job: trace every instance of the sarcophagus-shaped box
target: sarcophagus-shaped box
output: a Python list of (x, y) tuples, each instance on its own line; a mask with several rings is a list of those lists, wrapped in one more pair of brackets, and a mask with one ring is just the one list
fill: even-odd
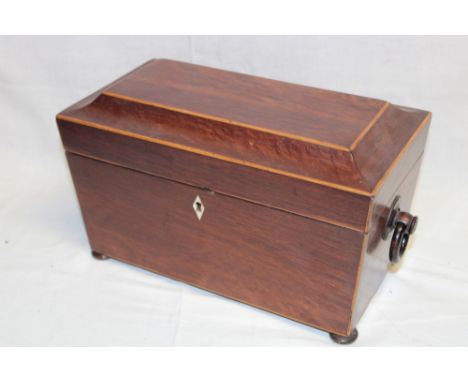
[(168, 60), (153, 60), (59, 114), (57, 120), (79, 200), (91, 247), (95, 256), (114, 258), (330, 332), (336, 341), (351, 342), (356, 336), (355, 327), (391, 263), (400, 260), (418, 221), (409, 212), (430, 121), (429, 112), (394, 105), (379, 100), (286, 83)]

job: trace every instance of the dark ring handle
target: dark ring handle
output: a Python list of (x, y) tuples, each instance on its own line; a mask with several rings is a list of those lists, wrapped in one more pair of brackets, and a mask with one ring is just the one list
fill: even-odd
[(409, 235), (406, 231), (407, 231), (406, 226), (402, 223), (397, 223), (394, 232), (391, 242), (390, 247), (389, 257), (391, 263), (397, 263), (401, 258), (404, 254), (408, 243)]
[(391, 263), (397, 263), (403, 256), (406, 250), (410, 235), (414, 233), (417, 227), (418, 220), (417, 216), (414, 216), (406, 212), (401, 212), (399, 206), (399, 197), (396, 197), (392, 205), (387, 223), (383, 236), (385, 238), (392, 229), (394, 230), (390, 245), (389, 258)]

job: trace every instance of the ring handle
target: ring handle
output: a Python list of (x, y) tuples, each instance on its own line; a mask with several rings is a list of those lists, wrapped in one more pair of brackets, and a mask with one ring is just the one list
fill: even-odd
[(400, 210), (399, 203), (400, 198), (398, 195), (394, 200), (392, 204), (386, 226), (382, 235), (384, 240), (393, 229), (393, 233), (390, 245), (389, 256), (390, 263), (397, 263), (403, 256), (406, 250), (410, 235), (412, 235), (416, 230), (418, 222), (418, 217), (414, 216), (407, 212), (403, 212)]

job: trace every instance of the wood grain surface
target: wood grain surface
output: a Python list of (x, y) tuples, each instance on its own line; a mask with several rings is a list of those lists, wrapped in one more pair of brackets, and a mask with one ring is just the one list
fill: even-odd
[(58, 123), (69, 121), (186, 151), (342, 190), (369, 196), (408, 140), (427, 120), (428, 112), (396, 106), (372, 99), (275, 81), (166, 60), (154, 60), (134, 71), (86, 100), (58, 114)]
[[(356, 325), (373, 297), (377, 291), (390, 267), (389, 254), (391, 234), (385, 241), (382, 237), (386, 221), (393, 201), (396, 196), (400, 196), (400, 204), (401, 210), (417, 215), (417, 211), (411, 210), (411, 204), (415, 190), (429, 128), (427, 124), (415, 140), (401, 156), (397, 164), (382, 184), (371, 204), (369, 226), (360, 271), (359, 281), (356, 291), (356, 296), (353, 308), (353, 314), (352, 325)], [(410, 248), (404, 256), (411, 256)]]
[(260, 129), (267, 129), (277, 135), (296, 136), (317, 140), (333, 145), (350, 146), (357, 137), (372, 121), (375, 116), (385, 105), (384, 101), (283, 82), (191, 64), (169, 60), (155, 60), (106, 90), (107, 94), (149, 102), (176, 110), (190, 111), (191, 115), (205, 115), (219, 120), (248, 125)]
[(62, 140), (67, 151), (93, 158), (98, 158), (107, 162), (204, 188), (210, 189), (219, 193), (241, 198), (263, 205), (287, 211), (318, 220), (364, 232), (366, 228), (370, 197), (328, 188), (321, 185), (279, 175), (249, 167), (236, 165), (225, 161), (156, 144), (68, 122), (63, 122), (60, 131)]
[[(222, 295), (334, 333), (347, 334), (351, 317), (351, 303), (356, 280), (363, 237), (363, 233), (341, 228), (200, 189), (68, 153), (68, 158), (92, 249), (106, 255), (194, 285)], [(199, 194), (205, 208), (202, 219), (198, 220), (191, 205)]]

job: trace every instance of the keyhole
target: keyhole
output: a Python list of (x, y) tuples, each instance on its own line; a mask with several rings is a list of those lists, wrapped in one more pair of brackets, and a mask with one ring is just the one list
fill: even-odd
[(201, 212), (202, 208), (202, 206), (200, 202), (196, 202), (196, 207), (197, 211)]

